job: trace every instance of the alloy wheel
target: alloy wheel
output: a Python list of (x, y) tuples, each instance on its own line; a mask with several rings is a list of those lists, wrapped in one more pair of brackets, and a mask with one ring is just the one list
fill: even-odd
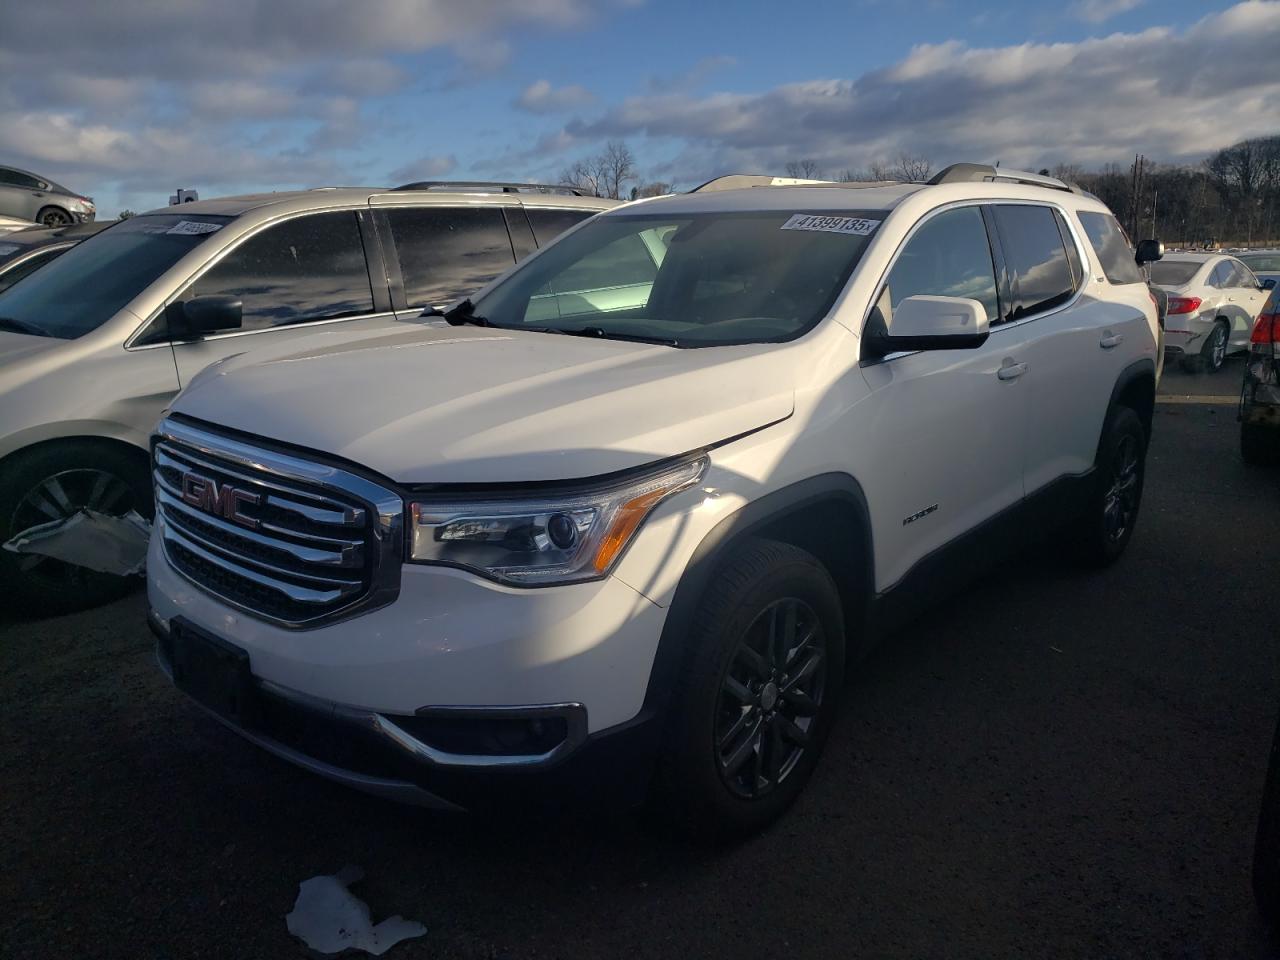
[[(132, 491), (124, 480), (111, 472), (90, 468), (63, 470), (46, 478), (29, 491), (19, 500), (8, 526), (11, 537), (38, 525), (68, 518), (85, 508), (107, 514), (119, 516), (136, 507)], [(25, 574), (52, 582), (67, 584), (81, 582), (88, 571), (81, 567), (33, 554), (21, 554), (18, 561), (18, 569)]]
[(1227, 339), (1225, 328), (1219, 324), (1214, 330), (1212, 348), (1212, 367), (1215, 371), (1220, 368), (1224, 361), (1226, 353)]
[(734, 794), (746, 799), (756, 799), (774, 790), (794, 769), (809, 747), (825, 693), (827, 668), (826, 642), (821, 622), (810, 605), (796, 598), (784, 598), (770, 605), (758, 615), (739, 640), (721, 679), (714, 729), (714, 747), (720, 777)]
[(1137, 438), (1127, 433), (1120, 438), (1113, 461), (1112, 477), (1104, 499), (1104, 521), (1106, 536), (1110, 542), (1117, 542), (1124, 537), (1131, 525), (1138, 506), (1139, 484), (1139, 444)]

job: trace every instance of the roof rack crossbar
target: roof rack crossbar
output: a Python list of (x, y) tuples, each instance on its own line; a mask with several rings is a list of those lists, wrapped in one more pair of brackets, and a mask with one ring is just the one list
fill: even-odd
[(596, 196), (591, 192), (581, 188), (567, 185), (496, 181), (459, 181), (426, 180), (413, 182), (392, 188), (394, 191), (414, 191), (448, 189), (471, 192), (504, 193), (536, 192), (569, 194), (575, 196)]
[(1011, 182), (1072, 192), (1078, 194), (1083, 193), (1078, 186), (1053, 177), (1024, 171), (996, 167), (988, 164), (966, 163), (957, 163), (944, 168), (926, 182), (931, 185), (972, 182)]

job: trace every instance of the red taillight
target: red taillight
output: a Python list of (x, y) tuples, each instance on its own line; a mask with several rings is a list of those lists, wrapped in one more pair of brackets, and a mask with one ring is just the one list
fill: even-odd
[(1197, 297), (1177, 297), (1171, 296), (1168, 301), (1167, 314), (1170, 315), (1191, 313), (1199, 309), (1202, 303), (1202, 299)]
[(1275, 342), (1275, 325), (1280, 318), (1280, 314), (1270, 314), (1264, 313), (1259, 316), (1254, 325), (1251, 336), (1251, 344), (1270, 344)]

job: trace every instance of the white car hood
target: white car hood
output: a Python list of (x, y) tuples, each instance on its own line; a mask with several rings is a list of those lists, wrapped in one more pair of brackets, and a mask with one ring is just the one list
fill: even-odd
[(363, 339), (311, 337), (271, 351), (242, 355), (215, 365), (193, 380), (171, 407), (175, 413), (345, 458), (403, 483), (483, 483), (569, 479), (604, 474), (690, 451), (788, 417), (794, 408), (790, 352), (774, 344), (693, 349), (500, 329), (428, 327), (369, 336)]

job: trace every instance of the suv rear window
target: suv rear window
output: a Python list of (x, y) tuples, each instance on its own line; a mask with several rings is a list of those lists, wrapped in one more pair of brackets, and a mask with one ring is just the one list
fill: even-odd
[(1109, 214), (1093, 212), (1080, 212), (1078, 216), (1087, 236), (1097, 255), (1108, 281), (1114, 284), (1124, 284), (1146, 282), (1134, 258), (1134, 254), (1118, 222)]
[(1061, 233), (1051, 208), (1033, 205), (998, 204), (993, 209), (1006, 262), (1012, 273), (1014, 297), (1006, 319), (1014, 320), (1059, 306), (1071, 298), (1076, 289)]
[(561, 234), (588, 217), (594, 215), (592, 211), (547, 208), (525, 207), (539, 247), (547, 246)]
[(495, 206), (466, 208), (428, 207), (389, 209), (387, 214), (399, 261), (407, 305), (412, 308), (439, 306), (453, 302), (481, 287), (514, 264), (515, 258), (501, 209)]

